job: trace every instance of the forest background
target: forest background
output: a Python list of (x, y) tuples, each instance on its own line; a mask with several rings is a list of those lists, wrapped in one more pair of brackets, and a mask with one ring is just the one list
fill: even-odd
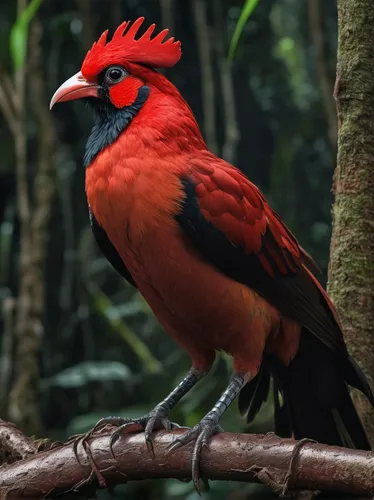
[[(11, 419), (28, 432), (61, 440), (90, 428), (100, 417), (110, 414), (133, 416), (143, 414), (170, 391), (189, 368), (189, 359), (164, 333), (141, 296), (115, 273), (97, 248), (90, 231), (84, 189), (83, 148), (92, 123), (90, 112), (79, 102), (55, 108), (52, 116), (47, 105), (55, 89), (67, 78), (78, 71), (87, 50), (106, 27), (112, 30), (123, 20), (145, 16), (147, 22), (170, 28), (171, 34), (182, 41), (183, 55), (181, 62), (166, 73), (192, 107), (210, 148), (245, 172), (261, 190), (322, 269), (321, 283), (326, 284), (331, 229), (332, 181), (336, 160), (337, 124), (333, 94), (337, 45), (337, 2), (286, 0), (260, 0), (245, 25), (231, 64), (226, 56), (243, 4), (242, 0), (112, 0), (103, 6), (102, 0), (50, 0), (29, 2), (39, 11), (37, 17), (30, 16), (27, 43), (13, 26), (27, 2), (7, 0), (0, 5), (0, 77), (3, 84), (14, 73), (15, 101), (6, 103), (0, 118), (0, 298), (0, 409), (2, 417)], [(206, 413), (226, 384), (232, 361), (221, 355), (208, 379), (191, 392), (172, 414), (174, 420), (191, 427)], [(166, 481), (133, 483), (117, 489), (119, 496), (125, 487), (127, 498), (196, 498), (191, 484)], [(272, 431), (272, 405), (265, 404), (255, 423), (248, 427), (239, 417), (235, 404), (226, 414), (222, 423), (226, 430), (249, 432)], [(234, 498), (238, 485), (214, 482), (210, 498)], [(240, 495), (254, 494), (260, 486), (240, 486)], [(17, 60), (17, 47), (26, 43), (25, 61)]]

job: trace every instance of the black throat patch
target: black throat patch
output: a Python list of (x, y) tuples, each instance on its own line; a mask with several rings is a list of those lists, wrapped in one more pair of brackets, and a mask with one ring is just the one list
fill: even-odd
[(127, 127), (130, 123), (133, 117), (137, 114), (144, 104), (150, 92), (150, 88), (144, 85), (139, 89), (137, 97), (134, 103), (130, 106), (120, 109), (116, 108), (109, 102), (95, 98), (90, 99), (90, 103), (94, 109), (95, 119), (95, 123), (87, 140), (83, 162), (85, 167), (89, 166), (98, 153), (108, 146), (114, 143), (119, 136)]

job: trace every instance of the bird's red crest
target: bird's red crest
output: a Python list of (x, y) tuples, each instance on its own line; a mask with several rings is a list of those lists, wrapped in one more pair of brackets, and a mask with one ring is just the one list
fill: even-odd
[(111, 40), (107, 42), (108, 29), (106, 30), (88, 52), (82, 65), (81, 72), (86, 79), (94, 78), (104, 69), (110, 65), (132, 63), (144, 64), (154, 68), (164, 68), (173, 66), (178, 62), (181, 56), (181, 43), (173, 38), (163, 41), (168, 34), (169, 30), (165, 29), (151, 39), (156, 24), (152, 24), (140, 38), (134, 39), (137, 33), (144, 20), (144, 17), (139, 18), (130, 25), (130, 21), (126, 21), (119, 26), (115, 32)]

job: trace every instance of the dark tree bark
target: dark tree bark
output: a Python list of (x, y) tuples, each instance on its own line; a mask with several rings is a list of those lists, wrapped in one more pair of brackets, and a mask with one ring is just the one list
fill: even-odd
[(9, 464), (33, 455), (37, 452), (37, 447), (33, 441), (33, 440), (27, 437), (13, 425), (0, 419), (0, 464), (6, 463)]
[[(337, 72), (335, 90), (339, 126), (337, 166), (334, 177), (334, 185), (335, 201), (333, 209), (333, 227), (328, 290), (339, 312), (349, 349), (368, 377), (372, 387), (374, 386), (374, 5), (372, 0), (338, 0), (339, 38)], [(354, 393), (354, 399), (368, 431), (373, 446), (374, 444), (374, 415), (365, 397), (358, 393)]]

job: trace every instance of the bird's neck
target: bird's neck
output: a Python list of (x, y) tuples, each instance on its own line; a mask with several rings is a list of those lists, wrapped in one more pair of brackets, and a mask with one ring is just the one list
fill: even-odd
[(95, 98), (88, 101), (94, 112), (94, 118), (95, 122), (88, 139), (86, 145), (84, 157), (84, 166), (88, 167), (99, 153), (105, 148), (109, 146), (115, 142), (123, 131), (127, 128), (133, 118), (142, 108), (148, 97), (150, 89), (146, 85), (139, 89), (137, 98), (132, 105), (121, 109), (117, 109), (109, 103)]
[[(177, 90), (174, 95), (165, 94), (156, 88), (145, 85), (139, 89), (138, 96), (133, 105), (124, 108), (118, 109), (107, 103), (94, 99), (91, 103), (93, 107), (95, 116), (95, 122), (87, 142), (84, 157), (84, 164), (87, 168), (102, 150), (111, 145), (122, 136), (143, 138), (149, 148), (159, 155), (177, 154), (199, 150), (206, 150), (206, 145), (202, 137), (197, 123), (191, 110)], [(131, 141), (126, 140), (127, 148), (132, 149)], [(127, 129), (131, 130), (131, 134), (127, 134)]]

